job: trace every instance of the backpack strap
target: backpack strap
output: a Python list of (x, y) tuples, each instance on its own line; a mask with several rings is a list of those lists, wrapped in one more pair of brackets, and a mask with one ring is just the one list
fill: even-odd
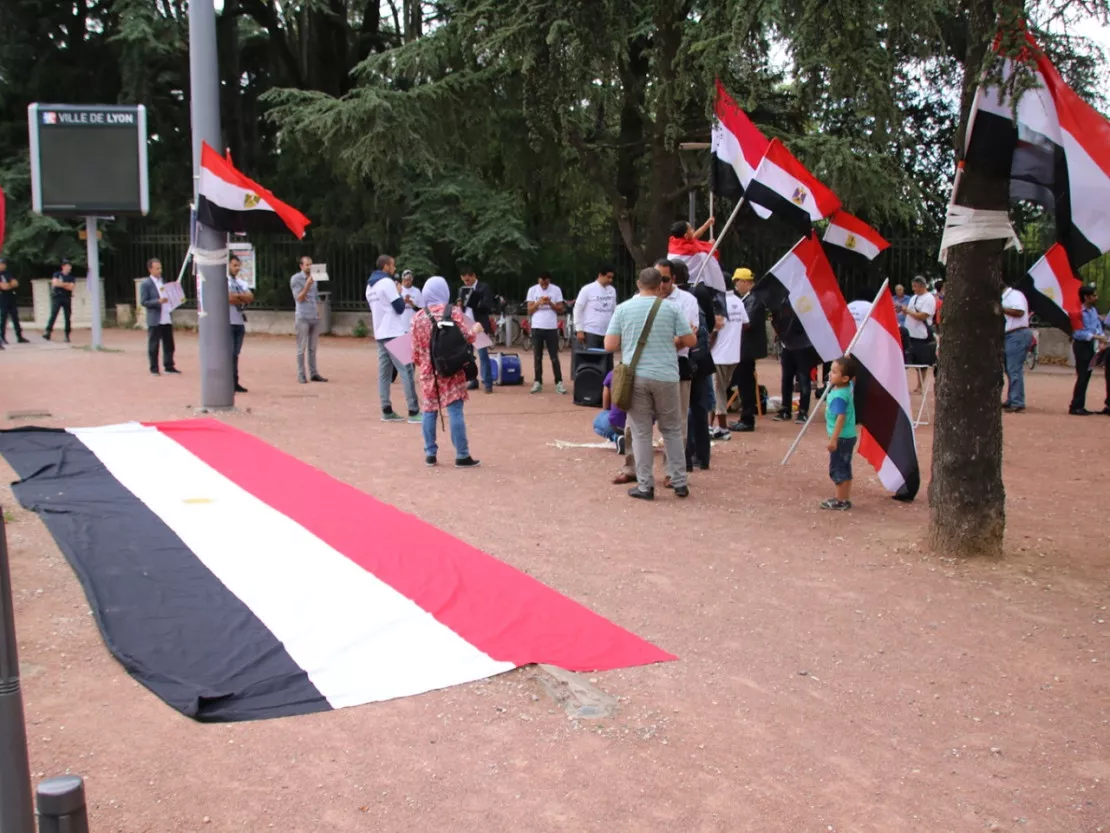
[(648, 315), (641, 333), (635, 350), (629, 365), (629, 373), (633, 375), (637, 366), (651, 331), (656, 316), (663, 302), (663, 298), (659, 297), (655, 301)]

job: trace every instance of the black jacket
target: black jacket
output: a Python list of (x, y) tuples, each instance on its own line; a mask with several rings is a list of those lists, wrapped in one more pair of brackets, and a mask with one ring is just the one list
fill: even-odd
[(768, 344), (766, 328), (767, 309), (764, 303), (756, 297), (754, 293), (750, 292), (742, 299), (749, 319), (749, 326), (742, 332), (741, 349), (741, 355), (744, 360), (750, 359), (754, 360), (766, 358), (768, 354)]
[(472, 287), (467, 287), (464, 283), (459, 293), (459, 298), (463, 303), (464, 309), (469, 309), (474, 320), (482, 325), (488, 335), (493, 333), (493, 323), (491, 319), (494, 304), (492, 293), (488, 285), (480, 281), (476, 281)]

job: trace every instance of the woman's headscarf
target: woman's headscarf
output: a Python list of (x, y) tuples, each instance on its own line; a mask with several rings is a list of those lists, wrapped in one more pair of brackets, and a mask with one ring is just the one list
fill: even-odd
[(440, 304), (446, 305), (450, 303), (450, 291), (446, 280), (440, 276), (434, 276), (427, 279), (422, 290), (424, 307)]

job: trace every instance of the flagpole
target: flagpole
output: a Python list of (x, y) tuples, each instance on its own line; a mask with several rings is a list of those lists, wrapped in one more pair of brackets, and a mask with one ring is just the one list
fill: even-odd
[[(803, 427), (782, 461), (781, 465), (785, 466), (797, 448), (807, 431), (812, 421), (828, 394), (830, 387), (827, 380), (821, 397), (811, 410)], [(871, 318), (876, 304), (887, 290), (889, 283), (889, 278), (885, 279), (870, 308), (867, 315), (858, 327), (856, 333), (851, 340), (849, 345), (845, 350), (845, 355), (850, 356), (853, 349), (868, 322)]]
[(707, 257), (703, 260), (698, 269), (697, 274), (692, 277), (690, 282), (692, 286), (697, 283), (704, 269), (717, 250), (721, 241), (729, 229), (745, 202), (745, 198), (741, 197), (727, 220), (725, 225), (714, 241)]

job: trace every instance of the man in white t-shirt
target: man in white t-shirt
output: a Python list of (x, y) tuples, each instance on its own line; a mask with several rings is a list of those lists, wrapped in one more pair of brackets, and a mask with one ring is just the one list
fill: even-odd
[(414, 285), (414, 273), (407, 269), (402, 274), (401, 284), (399, 294), (406, 307), (401, 317), (406, 333), (410, 331), (412, 319), (417, 311), (423, 308), (422, 291)]
[(383, 255), (378, 258), (375, 270), (368, 280), (365, 295), (372, 315), (373, 331), (378, 353), (378, 389), (383, 422), (403, 422), (406, 418), (392, 411), (391, 386), (394, 368), (401, 379), (408, 409), (408, 422), (412, 424), (422, 424), (422, 416), (414, 382), (414, 369), (412, 364), (404, 364), (387, 349), (387, 344), (395, 338), (405, 335), (407, 330), (403, 316), (408, 306), (401, 297), (394, 279), (395, 267), (394, 257)]
[(596, 280), (582, 288), (577, 297), (573, 312), (573, 317), (579, 343), (589, 349), (603, 349), (604, 337), (616, 306), (616, 289), (612, 286), (615, 270), (607, 265), (599, 268)]
[(527, 303), (528, 313), (531, 317), (531, 329), (534, 353), (534, 383), (531, 389), (531, 394), (542, 392), (542, 357), (545, 346), (550, 357), (557, 393), (566, 394), (567, 390), (563, 383), (558, 351), (558, 317), (565, 309), (563, 296), (559, 287), (552, 282), (550, 273), (544, 272), (539, 275), (537, 284), (530, 288), (527, 295)]
[(242, 265), (239, 257), (233, 254), (228, 258), (228, 277), (229, 317), (232, 335), (234, 389), (235, 393), (248, 393), (247, 389), (240, 384), (239, 369), (239, 358), (245, 336), (246, 317), (243, 308), (254, 301), (254, 297), (249, 287), (238, 276)]
[(1033, 333), (1030, 327), (1028, 302), (1026, 296), (1019, 290), (1009, 287), (1002, 294), (1001, 305), (1005, 321), (1005, 337), (1004, 344), (1005, 370), (1008, 381), (1007, 397), (1002, 407), (1009, 412), (1020, 413), (1025, 411), (1024, 370), (1024, 363), (1033, 341)]
[(719, 440), (728, 440), (731, 436), (727, 426), (728, 389), (735, 371), (741, 360), (741, 354), (743, 330), (749, 323), (749, 318), (744, 302), (735, 291), (729, 290), (725, 297), (725, 315), (711, 347), (711, 354), (715, 367), (715, 391), (716, 397), (715, 414), (718, 425), (711, 433), (713, 438)]
[(927, 292), (926, 282), (923, 277), (918, 276), (913, 279), (912, 286), (913, 295), (905, 306), (906, 314), (905, 325), (908, 335), (907, 362), (913, 365), (936, 366), (936, 345), (933, 327), (936, 310), (936, 298)]

